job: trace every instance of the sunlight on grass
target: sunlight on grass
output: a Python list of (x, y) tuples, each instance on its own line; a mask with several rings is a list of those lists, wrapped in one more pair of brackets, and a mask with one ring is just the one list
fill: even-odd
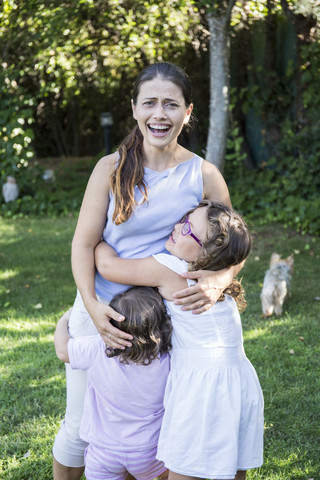
[(16, 276), (17, 274), (18, 276), (18, 269), (14, 269), (16, 270), (2, 270), (0, 273), (0, 280), (7, 280)]
[(257, 328), (255, 329), (245, 330), (244, 334), (244, 338), (245, 340), (249, 340), (256, 339), (263, 336), (268, 332), (268, 328)]
[[(15, 333), (15, 332), (24, 336), (28, 333), (32, 334), (39, 331), (39, 319), (35, 317), (33, 321), (29, 318), (25, 319), (20, 318), (18, 319), (9, 318), (10, 322), (7, 326), (7, 331), (11, 333)], [(56, 322), (50, 321), (49, 320), (45, 321), (42, 316), (41, 321), (42, 327), (52, 328), (54, 329)]]
[(2, 446), (7, 453), (6, 459), (0, 463), (0, 473), (2, 465), (3, 472), (5, 470), (7, 475), (13, 475), (13, 478), (20, 478), (16, 476), (20, 472), (22, 478), (30, 478), (44, 479), (43, 472), (44, 465), (48, 475), (51, 469), (52, 455), (51, 456), (52, 439), (56, 433), (59, 426), (54, 418), (42, 416), (43, 417), (33, 419), (29, 422), (24, 422), (9, 435), (4, 436)]

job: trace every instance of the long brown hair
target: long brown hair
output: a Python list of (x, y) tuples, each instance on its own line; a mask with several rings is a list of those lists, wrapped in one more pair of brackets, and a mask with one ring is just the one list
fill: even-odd
[[(208, 225), (207, 238), (203, 243), (201, 254), (195, 261), (189, 264), (189, 270), (209, 270), (216, 271), (228, 268), (241, 263), (246, 259), (250, 252), (252, 244), (251, 236), (247, 225), (241, 215), (223, 204), (208, 201), (204, 200), (194, 209), (187, 213), (190, 213), (200, 207), (207, 207), (207, 215)], [(224, 300), (224, 294), (232, 295), (237, 302), (239, 309), (243, 310), (246, 305), (243, 288), (239, 280), (234, 280), (224, 291), (219, 301)]]
[(111, 319), (110, 322), (119, 329), (130, 334), (134, 337), (131, 341), (132, 346), (128, 347), (124, 350), (106, 347), (106, 354), (108, 357), (119, 356), (119, 361), (126, 364), (130, 361), (142, 365), (148, 365), (161, 354), (168, 352), (171, 348), (171, 340), (172, 326), (170, 318), (167, 312), (162, 298), (157, 289), (149, 287), (134, 287), (115, 296), (109, 304), (116, 311), (125, 316), (125, 320), (121, 323)]
[[(144, 167), (143, 136), (138, 126), (136, 126), (120, 145), (118, 149), (119, 156), (117, 165), (111, 177), (111, 189), (115, 199), (115, 207), (112, 220), (118, 225), (124, 222), (130, 218), (137, 203), (134, 196), (134, 189), (137, 185), (142, 195), (143, 203), (147, 201), (148, 195), (148, 191), (147, 186), (144, 180)], [(187, 108), (192, 103), (191, 84), (189, 77), (181, 68), (169, 62), (160, 62), (146, 67), (139, 75), (136, 80), (132, 96), (133, 104), (136, 105), (141, 86), (144, 82), (152, 80), (159, 77), (172, 82), (180, 88)]]

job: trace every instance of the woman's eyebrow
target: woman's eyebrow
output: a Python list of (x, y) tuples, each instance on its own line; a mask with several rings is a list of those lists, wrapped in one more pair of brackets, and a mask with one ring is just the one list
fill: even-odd
[[(178, 104), (180, 104), (180, 102), (178, 100), (170, 98), (164, 98), (163, 101), (168, 102), (168, 101), (170, 102), (174, 102)], [(155, 101), (153, 100), (158, 100), (158, 97), (146, 97), (143, 99), (144, 101), (147, 100), (151, 101), (149, 100)]]

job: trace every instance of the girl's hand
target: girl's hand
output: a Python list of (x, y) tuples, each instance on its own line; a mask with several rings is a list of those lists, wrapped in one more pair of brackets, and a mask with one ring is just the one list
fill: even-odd
[(88, 311), (96, 327), (104, 342), (110, 347), (124, 350), (128, 346), (133, 345), (129, 342), (134, 338), (130, 334), (123, 332), (117, 328), (113, 326), (110, 322), (111, 318), (115, 320), (120, 322), (125, 320), (124, 316), (118, 313), (110, 307), (97, 301), (95, 301)]
[(233, 268), (214, 272), (201, 270), (192, 272), (186, 272), (180, 275), (184, 277), (184, 278), (197, 280), (196, 284), (173, 294), (174, 299), (174, 304), (179, 305), (183, 305), (182, 310), (190, 311), (191, 309), (193, 314), (200, 314), (212, 307), (220, 297), (223, 291), (232, 281), (234, 274)]

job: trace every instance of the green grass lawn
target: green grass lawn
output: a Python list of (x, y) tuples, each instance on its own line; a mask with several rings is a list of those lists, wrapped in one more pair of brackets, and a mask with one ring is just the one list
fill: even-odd
[[(265, 397), (265, 462), (262, 468), (248, 473), (248, 479), (279, 480), (295, 480), (320, 479), (320, 358), (319, 335), (320, 307), (320, 250), (319, 239), (299, 235), (276, 225), (256, 228), (253, 224), (254, 248), (242, 272), (243, 281), (247, 294), (248, 306), (242, 317), (247, 355), (257, 370)], [(64, 412), (65, 398), (64, 366), (55, 356), (53, 341), (55, 323), (63, 311), (72, 305), (75, 289), (70, 266), (70, 247), (76, 219), (71, 218), (43, 219), (0, 220), (0, 353), (1, 357), (0, 420), (0, 478), (16, 480), (51, 480), (51, 450), (53, 441)], [(283, 316), (264, 320), (261, 314), (260, 295), (264, 275), (272, 250), (286, 256), (295, 252), (295, 267), (292, 285), (292, 296), (286, 301)]]

